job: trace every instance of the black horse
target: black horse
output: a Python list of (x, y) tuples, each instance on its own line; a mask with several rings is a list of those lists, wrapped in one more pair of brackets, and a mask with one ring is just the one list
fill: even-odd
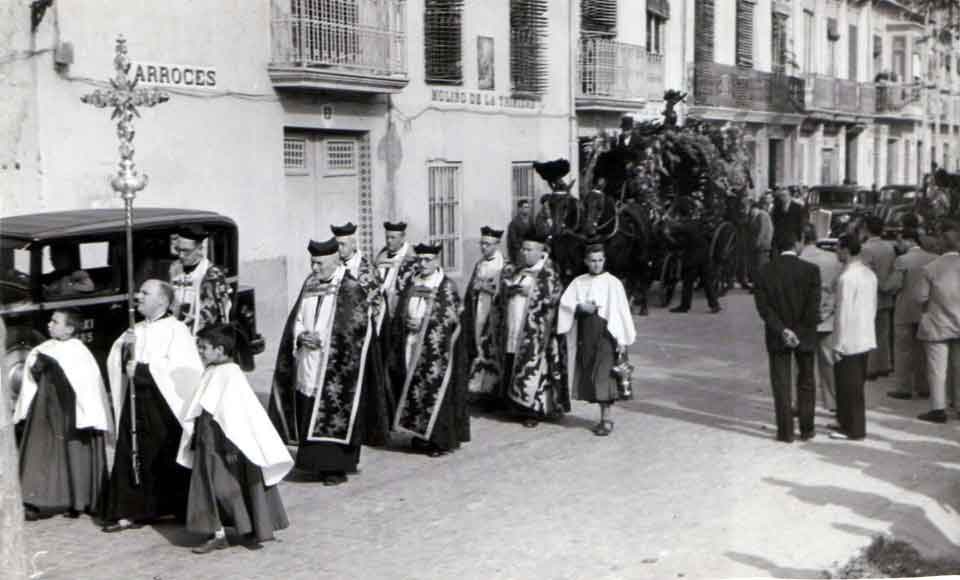
[(599, 191), (591, 191), (579, 200), (567, 194), (553, 195), (545, 199), (544, 210), (549, 217), (550, 252), (565, 285), (574, 278), (586, 272), (584, 253), (587, 243), (603, 243), (606, 255), (606, 269), (622, 281), (629, 296), (638, 303), (640, 316), (648, 313), (647, 294), (650, 283), (650, 260), (651, 220), (638, 203), (622, 204), (614, 198)]

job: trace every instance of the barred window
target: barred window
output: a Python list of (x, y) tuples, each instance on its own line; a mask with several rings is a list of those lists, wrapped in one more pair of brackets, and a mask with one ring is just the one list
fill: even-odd
[(431, 163), (428, 168), (429, 237), (432, 243), (438, 243), (442, 245), (441, 261), (443, 268), (448, 272), (459, 272), (461, 265), (461, 239), (460, 208), (462, 191), (461, 174), (461, 165), (457, 163)]
[(326, 140), (326, 169), (328, 174), (333, 173), (354, 173), (356, 170), (356, 144), (354, 140)]
[(514, 92), (540, 96), (547, 90), (548, 80), (548, 66), (546, 60), (546, 42), (548, 22), (546, 17), (547, 0), (510, 0), (510, 7), (510, 60), (512, 88)]
[(454, 84), (461, 84), (463, 80), (462, 63), (462, 24), (463, 0), (425, 0), (424, 9), (424, 34), (425, 78), (427, 83)]
[(783, 72), (786, 68), (787, 63), (788, 41), (788, 17), (781, 13), (774, 12), (772, 15), (772, 22), (771, 45), (773, 70), (777, 72)]
[(305, 138), (293, 137), (285, 137), (283, 147), (283, 156), (285, 173), (289, 175), (304, 175), (309, 173), (307, 162), (307, 141)]
[(754, 0), (738, 0), (736, 11), (736, 66), (743, 68), (753, 68), (754, 56), (754, 23), (755, 7)]
[(358, 30), (359, 18), (357, 0), (291, 0), (292, 38), (295, 46), (303, 61), (313, 63), (338, 64), (356, 64), (360, 51)]

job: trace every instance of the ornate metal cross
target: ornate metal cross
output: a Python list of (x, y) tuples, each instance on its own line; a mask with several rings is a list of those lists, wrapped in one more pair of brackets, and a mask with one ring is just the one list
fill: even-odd
[[(126, 42), (122, 35), (117, 38), (114, 65), (116, 76), (110, 80), (112, 88), (108, 90), (97, 90), (80, 98), (82, 102), (101, 108), (113, 107), (112, 119), (118, 119), (117, 132), (120, 142), (119, 148), (120, 158), (117, 175), (111, 180), (111, 187), (123, 197), (125, 208), (126, 252), (128, 303), (128, 320), (131, 334), (134, 328), (135, 320), (133, 251), (133, 202), (137, 193), (147, 185), (148, 176), (137, 172), (133, 159), (134, 152), (133, 141), (135, 134), (133, 127), (133, 116), (139, 117), (137, 106), (153, 106), (169, 99), (167, 94), (157, 89), (136, 89), (137, 82), (128, 75), (131, 64), (127, 55)], [(140, 486), (140, 473), (135, 390), (131, 378), (127, 378), (130, 382), (127, 388), (130, 397), (131, 429), (131, 445), (134, 486)]]

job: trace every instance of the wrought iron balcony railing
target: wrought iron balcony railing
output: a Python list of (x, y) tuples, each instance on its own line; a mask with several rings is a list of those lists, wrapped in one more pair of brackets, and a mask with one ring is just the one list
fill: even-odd
[(880, 114), (904, 114), (914, 116), (922, 116), (922, 89), (918, 86), (901, 84), (879, 83), (877, 87), (876, 112)]
[(662, 55), (650, 53), (643, 46), (619, 42), (605, 38), (583, 37), (580, 41), (578, 69), (579, 73), (578, 94), (579, 99), (606, 99), (623, 101), (653, 99), (661, 100), (664, 89), (664, 63)]
[(336, 89), (338, 85), (368, 92), (398, 90), (407, 83), (405, 52), (406, 39), (405, 0), (273, 0), (274, 16), (272, 22), (272, 60), (269, 67), (275, 85), (309, 85), (314, 82), (318, 87)]
[[(861, 106), (861, 98), (862, 84), (855, 81), (822, 75), (807, 75), (806, 80), (806, 108), (811, 109), (832, 112), (854, 113), (863, 110)], [(872, 105), (868, 112), (873, 113)]]
[(780, 113), (802, 113), (804, 109), (804, 79), (799, 78), (780, 73), (773, 73), (713, 63), (697, 63), (694, 68), (694, 104), (700, 106), (722, 107), (746, 110)]

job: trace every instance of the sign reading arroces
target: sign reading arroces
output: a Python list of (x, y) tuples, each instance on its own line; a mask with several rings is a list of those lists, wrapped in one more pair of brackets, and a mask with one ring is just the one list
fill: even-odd
[(216, 72), (215, 68), (190, 65), (163, 64), (142, 62), (132, 63), (131, 72), (137, 84), (188, 87), (215, 88), (217, 83)]

